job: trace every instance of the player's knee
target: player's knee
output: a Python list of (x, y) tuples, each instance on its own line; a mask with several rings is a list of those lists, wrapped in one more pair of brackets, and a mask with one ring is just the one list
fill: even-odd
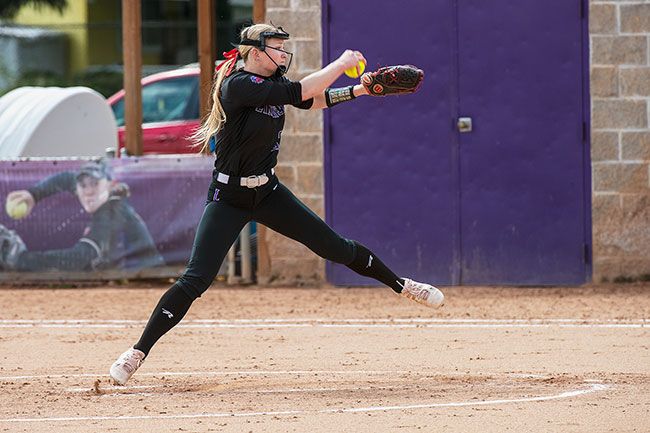
[(189, 293), (184, 288), (178, 281), (171, 286), (167, 292), (161, 297), (160, 304), (163, 306), (175, 306), (178, 304), (186, 305), (188, 309), (190, 304), (191, 305), (196, 298)]
[(353, 252), (351, 260), (345, 264), (353, 269), (358, 268), (362, 265), (365, 266), (371, 253), (364, 245), (356, 241), (352, 240), (350, 241), (353, 246)]
[(354, 259), (354, 241), (341, 237), (325, 240), (321, 246), (320, 251), (315, 251), (318, 255), (332, 262), (346, 265)]
[(174, 285), (181, 289), (184, 293), (190, 297), (192, 301), (198, 298), (208, 289), (212, 282), (212, 278), (208, 278), (204, 276), (194, 275), (186, 273), (180, 277)]

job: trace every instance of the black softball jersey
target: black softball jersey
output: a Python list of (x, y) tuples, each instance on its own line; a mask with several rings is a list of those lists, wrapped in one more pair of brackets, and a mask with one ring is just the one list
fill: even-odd
[(267, 173), (277, 164), (277, 159), (285, 117), (284, 105), (289, 104), (302, 109), (309, 109), (313, 103), (313, 98), (303, 102), (301, 82), (293, 82), (278, 74), (268, 78), (239, 69), (225, 78), (222, 84), (220, 98), (227, 120), (216, 136), (216, 153), (215, 171), (233, 176), (242, 177)]

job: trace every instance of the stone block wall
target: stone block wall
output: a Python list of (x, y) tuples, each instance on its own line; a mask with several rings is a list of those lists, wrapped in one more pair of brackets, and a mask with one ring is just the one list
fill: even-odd
[(590, 0), (591, 89), (592, 103), (591, 124), (592, 192), (594, 282), (624, 278), (637, 278), (650, 275), (650, 1)]
[[(277, 171), (279, 178), (309, 207), (324, 219), (323, 148), (323, 118), (321, 110), (298, 110), (288, 105)], [(291, 38), (286, 45), (287, 49), (295, 54), (288, 76), (291, 80), (298, 80), (322, 67), (321, 0), (266, 0), (266, 21), (281, 26), (291, 34)], [(271, 265), (270, 284), (312, 284), (324, 281), (325, 273), (324, 261), (305, 247), (267, 229), (264, 234), (267, 240)]]

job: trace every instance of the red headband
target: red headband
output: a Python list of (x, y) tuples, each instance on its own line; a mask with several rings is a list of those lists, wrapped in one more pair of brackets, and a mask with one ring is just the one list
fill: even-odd
[(223, 52), (222, 54), (225, 60), (217, 66), (215, 68), (215, 72), (218, 72), (226, 63), (230, 63), (225, 75), (229, 76), (237, 62), (237, 59), (239, 55), (239, 52), (237, 48), (233, 48), (233, 49), (227, 52)]

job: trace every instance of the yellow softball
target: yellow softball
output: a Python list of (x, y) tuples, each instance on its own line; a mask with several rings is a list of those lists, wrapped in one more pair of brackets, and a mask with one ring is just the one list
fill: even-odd
[(360, 60), (357, 66), (350, 68), (345, 70), (345, 73), (348, 77), (353, 78), (357, 78), (362, 75), (365, 69), (365, 64), (364, 62)]
[(27, 204), (23, 201), (7, 201), (6, 206), (6, 212), (11, 218), (16, 220), (24, 218), (28, 212), (28, 208)]

